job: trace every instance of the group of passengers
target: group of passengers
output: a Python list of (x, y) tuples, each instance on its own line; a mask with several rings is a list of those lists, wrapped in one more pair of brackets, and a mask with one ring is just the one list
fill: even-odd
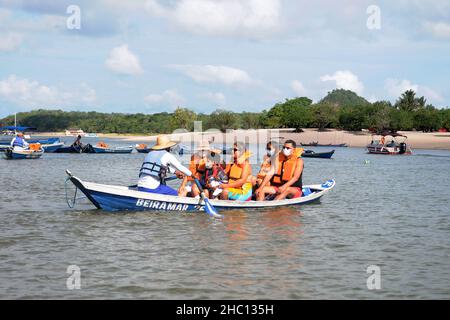
[[(180, 162), (170, 151), (177, 143), (169, 140), (166, 136), (159, 136), (155, 145), (146, 157), (140, 171), (137, 190), (147, 192), (177, 196), (200, 197), (201, 193), (212, 199), (248, 201), (252, 199), (262, 201), (269, 199), (281, 200), (287, 198), (296, 198), (302, 196), (302, 174), (304, 165), (301, 156), (303, 150), (296, 147), (296, 143), (292, 140), (285, 140), (281, 151), (275, 142), (269, 142), (266, 146), (266, 154), (257, 176), (252, 176), (252, 167), (249, 160), (252, 154), (243, 143), (237, 142), (233, 145), (232, 159), (231, 163), (225, 163), (221, 158), (222, 151), (212, 148), (207, 141), (203, 141), (197, 148), (191, 159), (189, 168), (184, 167)], [(182, 181), (181, 186), (176, 190), (166, 185), (168, 173), (174, 174)]]

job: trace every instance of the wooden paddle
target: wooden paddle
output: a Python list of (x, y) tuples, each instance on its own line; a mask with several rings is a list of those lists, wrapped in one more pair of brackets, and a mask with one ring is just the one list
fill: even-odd
[(200, 192), (201, 197), (205, 204), (205, 209), (206, 213), (212, 217), (217, 218), (223, 218), (223, 215), (219, 214), (217, 210), (214, 207), (209, 201), (209, 199), (205, 196), (204, 191), (199, 180), (195, 178), (194, 181), (198, 188)]

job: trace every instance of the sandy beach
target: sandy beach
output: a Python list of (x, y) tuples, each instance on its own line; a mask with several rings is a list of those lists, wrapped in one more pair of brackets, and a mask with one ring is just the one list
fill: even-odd
[[(301, 133), (297, 133), (284, 129), (275, 130), (262, 129), (258, 130), (235, 130), (229, 133), (192, 133), (172, 134), (171, 138), (187, 144), (191, 141), (199, 141), (204, 138), (211, 140), (215, 143), (231, 142), (236, 140), (247, 141), (256, 141), (261, 142), (267, 139), (281, 140), (291, 139), (299, 143), (304, 143), (317, 142), (321, 144), (336, 144), (345, 143), (350, 147), (364, 147), (371, 142), (372, 138), (371, 134), (367, 132), (352, 132), (336, 130), (328, 130), (320, 133), (317, 129), (306, 129)], [(408, 131), (400, 131), (400, 133), (408, 137), (407, 141), (413, 149), (441, 149), (450, 150), (450, 133), (427, 133)], [(151, 142), (155, 141), (156, 136), (133, 136), (109, 134), (105, 135), (100, 134), (99, 137), (117, 138), (128, 141)]]
[[(304, 132), (297, 133), (290, 129), (258, 129), (256, 130), (233, 130), (227, 133), (213, 132), (191, 132), (175, 133), (171, 134), (171, 138), (182, 143), (188, 144), (193, 141), (195, 143), (204, 139), (220, 144), (224, 142), (231, 143), (236, 140), (253, 143), (257, 142), (262, 143), (269, 140), (280, 140), (291, 139), (298, 143), (306, 143), (317, 142), (321, 144), (338, 144), (345, 143), (350, 147), (364, 147), (372, 141), (372, 134), (362, 131), (356, 132), (352, 132), (332, 129), (320, 132), (316, 129), (304, 129)], [(426, 133), (414, 131), (399, 131), (399, 133), (408, 137), (407, 141), (413, 149), (437, 149), (450, 150), (450, 133), (442, 133), (436, 132), (430, 133)], [(156, 140), (157, 135), (147, 135), (109, 134), (103, 134), (99, 133), (97, 138), (111, 138), (143, 143), (150, 143)], [(54, 133), (39, 133), (38, 136), (65, 136), (61, 131)]]

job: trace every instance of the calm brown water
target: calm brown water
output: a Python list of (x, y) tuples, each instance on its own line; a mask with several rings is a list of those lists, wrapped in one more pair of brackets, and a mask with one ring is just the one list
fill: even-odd
[[(449, 219), (450, 197), (450, 152), (417, 150), (414, 156), (404, 157), (367, 155), (363, 149), (343, 148), (336, 151), (334, 160), (306, 159), (305, 184), (319, 183), (329, 178), (335, 178), (338, 186), (319, 203), (298, 208), (257, 211), (227, 211), (224, 221), (215, 221), (202, 214), (152, 213), (148, 212), (111, 214), (96, 210), (87, 201), (81, 201), (75, 209), (68, 209), (64, 197), (64, 169), (68, 169), (84, 180), (105, 183), (128, 185), (136, 182), (136, 176), (144, 155), (80, 155), (46, 154), (40, 160), (0, 161), (0, 178), (3, 182), (0, 195), (0, 298), (29, 299), (35, 298), (126, 299), (130, 298), (159, 299), (299, 299), (325, 298), (364, 299), (450, 298), (450, 226)], [(366, 267), (377, 264), (381, 269), (381, 290), (368, 291)], [(68, 290), (66, 285), (68, 265), (78, 265), (81, 270), (81, 290)]]

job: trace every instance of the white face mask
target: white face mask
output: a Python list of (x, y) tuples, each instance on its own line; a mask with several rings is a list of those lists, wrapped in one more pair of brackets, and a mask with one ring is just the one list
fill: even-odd
[(267, 150), (267, 154), (270, 158), (271, 157), (275, 154), (275, 149), (270, 149), (272, 150)]
[(283, 154), (288, 157), (289, 156), (292, 154), (292, 149), (289, 149), (283, 148)]
[(205, 166), (207, 169), (211, 169), (213, 166), (213, 162), (211, 161), (207, 161), (205, 165)]

